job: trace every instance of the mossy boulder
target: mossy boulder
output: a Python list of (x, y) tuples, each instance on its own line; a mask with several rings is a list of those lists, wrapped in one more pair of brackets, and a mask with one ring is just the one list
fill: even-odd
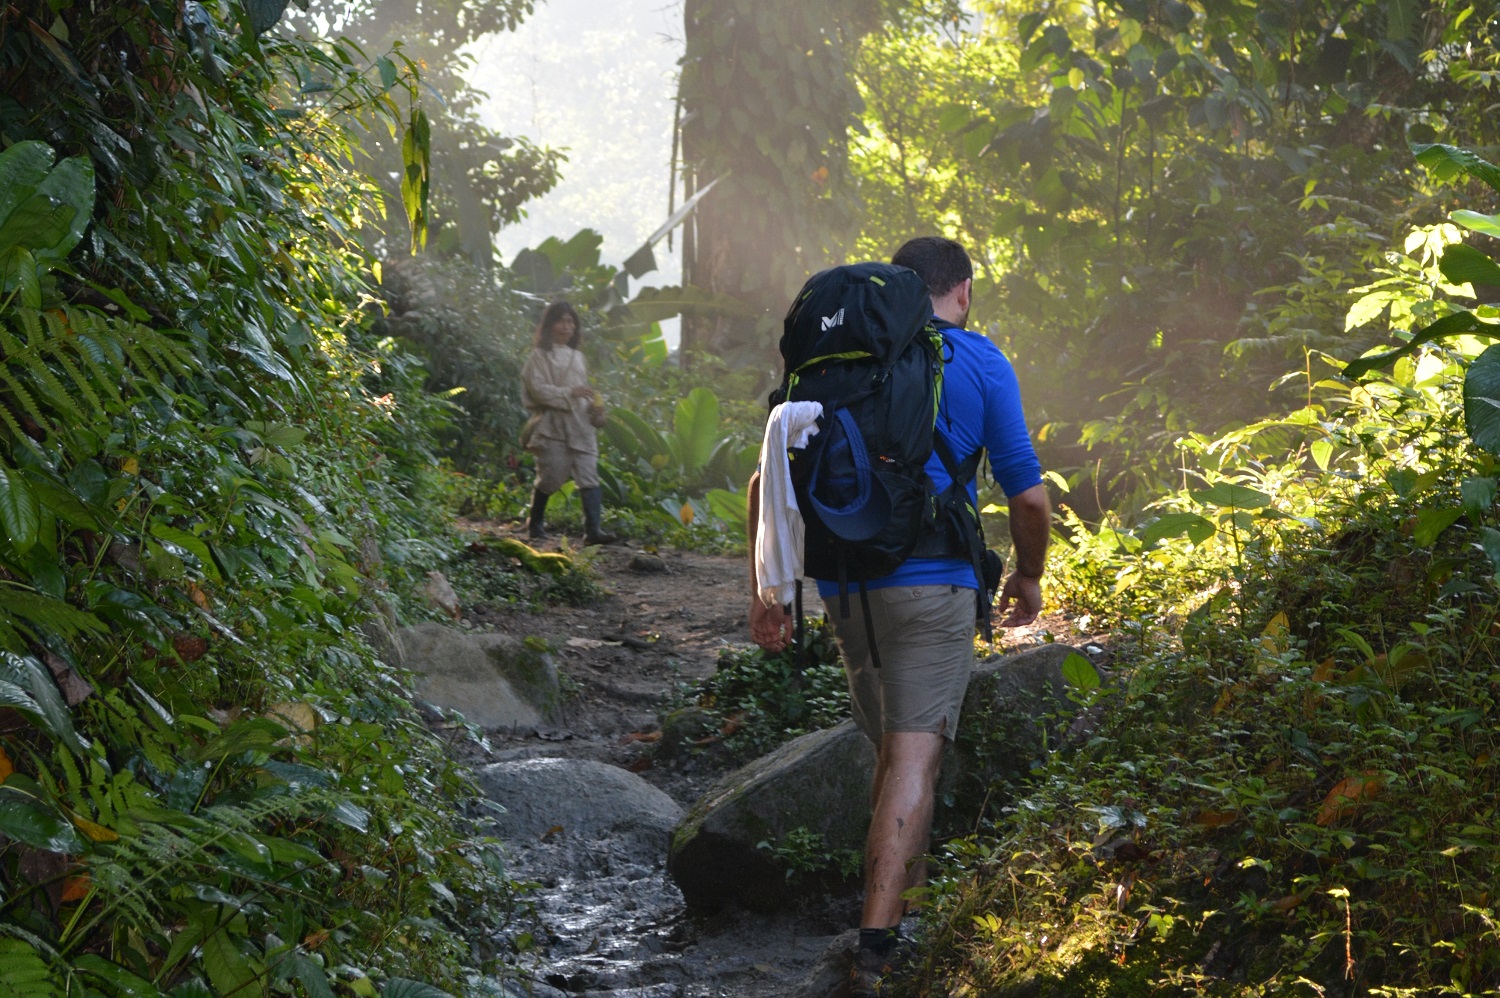
[[(802, 736), (726, 776), (691, 807), (673, 834), (667, 867), (691, 908), (714, 910), (733, 904), (755, 910), (777, 910), (793, 895), (828, 888), (828, 877), (788, 876), (789, 865), (770, 848), (786, 842), (789, 833), (801, 831), (803, 839), (820, 837), (827, 857), (862, 850), (869, 817), (869, 795), (876, 750), (850, 720), (837, 726)], [(1062, 664), (1077, 650), (1063, 645), (1046, 645), (980, 663), (969, 685), (956, 744), (948, 753), (940, 786), (944, 822), (971, 826), (983, 806), (993, 807), (1009, 798), (1006, 789), (1027, 775), (1033, 761), (1064, 739), (1080, 708), (1069, 697)]]
[(754, 910), (769, 911), (781, 909), (790, 895), (822, 886), (801, 878), (788, 878), (786, 865), (760, 843), (779, 844), (789, 832), (803, 828), (822, 837), (829, 852), (862, 848), (868, 821), (868, 796), (875, 763), (875, 749), (851, 722), (801, 736), (726, 776), (696, 803), (673, 832), (667, 867), (690, 908), (714, 910), (733, 904)]
[(972, 827), (981, 807), (997, 808), (1007, 802), (1007, 789), (1026, 779), (1045, 754), (1071, 738), (1081, 707), (1068, 696), (1069, 686), (1063, 675), (1063, 663), (1072, 655), (1084, 653), (1065, 644), (1047, 644), (978, 662), (964, 699), (956, 742), (946, 759), (940, 786), (940, 827), (951, 819), (959, 827)]
[(428, 622), (401, 629), (398, 636), (405, 667), (418, 674), (416, 690), (419, 697), (441, 709), (458, 711), (469, 721), (487, 728), (531, 728), (550, 719), (560, 702), (558, 671), (551, 655), (539, 643), (502, 634), (466, 632), (440, 624)]

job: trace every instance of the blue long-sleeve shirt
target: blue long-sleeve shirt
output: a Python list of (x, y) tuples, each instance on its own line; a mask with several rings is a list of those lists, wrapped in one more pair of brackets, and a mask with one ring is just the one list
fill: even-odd
[[(1023, 414), (1018, 383), (1011, 363), (986, 336), (941, 323), (950, 354), (945, 365), (937, 425), (959, 463), (982, 446), (988, 451), (993, 476), (1008, 498), (1041, 483), (1041, 470)], [(952, 585), (970, 589), (977, 588), (972, 565), (964, 558), (910, 558), (890, 575), (865, 583), (868, 589), (902, 586)], [(926, 470), (939, 493), (952, 481), (936, 452), (926, 462)], [(818, 579), (819, 594), (824, 597), (838, 596), (838, 582)], [(967, 489), (977, 509), (977, 484), (972, 480)]]

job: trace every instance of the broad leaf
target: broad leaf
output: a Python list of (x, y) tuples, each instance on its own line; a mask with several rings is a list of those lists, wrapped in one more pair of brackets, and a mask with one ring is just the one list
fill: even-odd
[(163, 994), (156, 986), (119, 965), (94, 954), (82, 954), (73, 961), (75, 969), (98, 978), (110, 986), (115, 993), (126, 998), (158, 998)]
[(678, 315), (751, 318), (757, 314), (755, 310), (741, 300), (726, 294), (707, 291), (691, 285), (656, 288), (642, 288), (627, 305), (631, 320), (638, 323), (658, 322)]
[(708, 388), (696, 387), (676, 405), (674, 424), (684, 471), (693, 475), (706, 465), (717, 443), (720, 418), (718, 398)]
[(0, 226), (0, 257), (18, 248), (33, 251), (38, 254), (47, 253), (56, 258), (58, 248), (66, 244), (78, 211), (75, 207), (62, 203), (47, 195), (37, 193), (16, 207)]
[(1449, 181), (1466, 174), (1481, 181), (1500, 193), (1500, 170), (1470, 150), (1444, 144), (1413, 144), (1412, 149), (1418, 162), (1425, 166), (1438, 180)]
[(44, 180), (54, 161), (55, 153), (46, 143), (35, 140), (26, 140), (15, 144), (0, 153), (0, 227), (15, 208), (34, 194), (37, 188)]
[(265, 984), (262, 976), (236, 945), (235, 941), (224, 927), (209, 933), (203, 941), (201, 959), (216, 992), (222, 995), (235, 995), (241, 998), (254, 998), (265, 995)]
[(364, 833), (368, 831), (369, 820), (370, 816), (368, 810), (346, 801), (338, 803), (327, 813), (340, 823), (359, 832)]
[(70, 822), (43, 804), (12, 789), (9, 783), (0, 789), (0, 834), (37, 849), (76, 854), (83, 850), (84, 845)]
[(1463, 514), (1462, 509), (1423, 509), (1416, 512), (1417, 524), (1413, 532), (1413, 539), (1419, 547), (1430, 547), (1441, 533), (1458, 520)]
[(75, 731), (67, 706), (50, 672), (33, 657), (17, 655), (7, 651), (0, 651), (0, 681), (23, 690), (35, 704), (34, 712), (17, 704), (17, 709), (26, 714), (41, 727), (76, 753), (83, 753), (86, 745)]
[(1482, 527), (1480, 531), (1481, 539), (1481, 545), (1491, 564), (1495, 580), (1500, 583), (1500, 531), (1490, 527)]
[(1354, 380), (1369, 372), (1386, 366), (1395, 360), (1413, 352), (1420, 346), (1449, 336), (1473, 332), (1485, 332), (1491, 335), (1500, 335), (1500, 325), (1482, 322), (1473, 312), (1465, 310), (1442, 317), (1415, 333), (1410, 341), (1397, 348), (1350, 362), (1341, 373), (1344, 378)]
[(1500, 265), (1482, 252), (1470, 246), (1461, 243), (1451, 245), (1445, 250), (1439, 264), (1442, 274), (1451, 284), (1479, 284), (1500, 285)]
[(326, 973), (320, 965), (304, 953), (296, 952), (290, 958), (294, 976), (303, 986), (310, 998), (336, 998), (327, 978)]
[(1061, 666), (1062, 677), (1068, 684), (1078, 690), (1087, 691), (1097, 689), (1101, 684), (1101, 679), (1096, 668), (1089, 660), (1077, 652), (1073, 652), (1066, 657)]
[(1490, 346), (1472, 362), (1466, 373), (1463, 390), (1465, 423), (1468, 434), (1476, 445), (1492, 454), (1500, 455), (1500, 346)]
[(1496, 238), (1500, 238), (1500, 215), (1486, 215), (1470, 210), (1458, 210), (1451, 213), (1449, 217), (1452, 221), (1473, 231)]
[(1166, 538), (1186, 535), (1197, 545), (1204, 543), (1216, 533), (1216, 528), (1213, 523), (1198, 514), (1185, 512), (1176, 512), (1163, 515), (1148, 526), (1141, 536), (1142, 545), (1147, 548)]
[(190, 532), (161, 523), (153, 523), (150, 528), (150, 534), (158, 539), (177, 546), (192, 554), (198, 560), (205, 575), (214, 580), (219, 580), (221, 576), (207, 544), (202, 538)]
[(38, 187), (38, 193), (51, 197), (58, 203), (72, 210), (68, 227), (61, 240), (43, 250), (39, 247), (36, 255), (41, 264), (63, 260), (79, 242), (92, 219), (95, 197), (95, 176), (92, 162), (85, 156), (71, 156), (60, 161)]
[(747, 525), (747, 507), (745, 494), (715, 488), (708, 491), (705, 497), (711, 510), (715, 516), (724, 522), (729, 529), (737, 534), (743, 534)]
[(1465, 513), (1476, 523), (1480, 521), (1485, 513), (1494, 503), (1497, 493), (1500, 489), (1500, 482), (1496, 478), (1475, 476), (1464, 479), (1461, 486), (1462, 505)]
[(666, 440), (640, 416), (631, 410), (617, 407), (610, 411), (606, 429), (612, 443), (623, 455), (652, 465), (657, 457), (665, 458), (670, 455), (671, 449)]
[(249, 20), (248, 27), (253, 35), (260, 35), (274, 27), (282, 17), (290, 0), (245, 0), (245, 5)]
[(283, 726), (265, 718), (248, 718), (237, 721), (218, 736), (211, 740), (196, 753), (199, 762), (223, 759), (251, 750), (266, 751), (288, 735), (288, 731)]
[(1263, 492), (1244, 486), (1227, 482), (1220, 482), (1207, 489), (1190, 493), (1194, 500), (1203, 504), (1242, 510), (1258, 509), (1271, 504), (1271, 497)]

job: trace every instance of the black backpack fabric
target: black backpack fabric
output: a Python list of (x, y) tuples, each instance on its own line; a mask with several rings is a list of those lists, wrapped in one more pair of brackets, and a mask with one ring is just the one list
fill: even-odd
[(824, 270), (808, 280), (788, 311), (780, 344), (786, 374), (769, 401), (818, 401), (824, 407), (818, 430), (805, 449), (790, 450), (791, 478), (805, 522), (804, 564), (808, 575), (845, 584), (887, 576), (911, 555), (924, 536), (931, 535), (936, 512), (932, 484), (923, 466), (932, 452), (942, 373), (942, 335), (933, 323), (929, 289), (914, 271), (887, 263), (863, 263)]

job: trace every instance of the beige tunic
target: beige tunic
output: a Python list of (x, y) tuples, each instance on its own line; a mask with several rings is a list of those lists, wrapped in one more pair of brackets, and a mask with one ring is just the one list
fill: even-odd
[(534, 349), (522, 369), (522, 402), (529, 413), (542, 415), (533, 433), (529, 450), (541, 450), (544, 443), (564, 443), (568, 449), (598, 455), (597, 432), (588, 419), (592, 398), (573, 398), (570, 392), (575, 386), (589, 385), (585, 362), (582, 352), (569, 347), (557, 346), (550, 350)]

